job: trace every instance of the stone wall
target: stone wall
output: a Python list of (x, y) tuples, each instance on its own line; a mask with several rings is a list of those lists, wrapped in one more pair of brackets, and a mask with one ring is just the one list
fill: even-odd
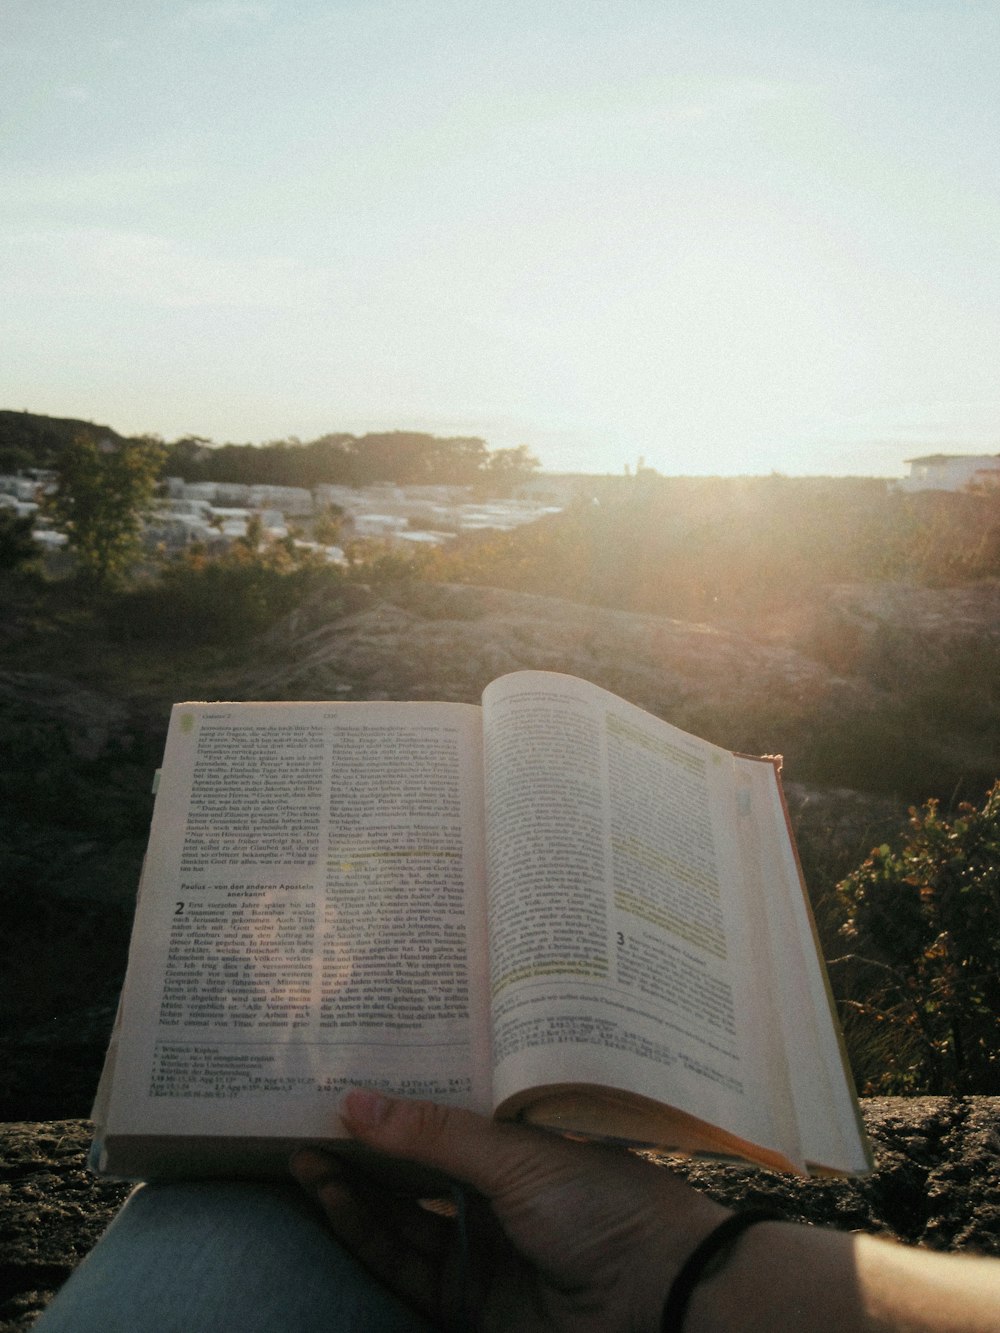
[[(875, 1233), (944, 1250), (964, 1249), (1000, 1256), (1000, 1098), (922, 1098), (867, 1098), (861, 1105), (876, 1156), (876, 1172), (861, 1180), (800, 1180), (754, 1169), (707, 1162), (674, 1163), (682, 1173), (720, 1200), (745, 1206), (767, 1204), (791, 1219)], [(90, 1126), (85, 1120), (0, 1123), (0, 1333), (22, 1333), (98, 1237), (128, 1191), (128, 1186), (95, 1180), (84, 1166)]]

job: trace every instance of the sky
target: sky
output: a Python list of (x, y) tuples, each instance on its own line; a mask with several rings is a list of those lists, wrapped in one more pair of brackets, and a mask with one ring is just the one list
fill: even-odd
[(243, 442), (396, 429), (483, 437), (493, 449), (526, 444), (548, 469), (619, 473), (641, 459), (664, 474), (902, 474), (914, 454), (1000, 452), (1000, 7), (992, 0), (753, 0), (0, 0), (0, 407), (100, 421), (122, 432)]

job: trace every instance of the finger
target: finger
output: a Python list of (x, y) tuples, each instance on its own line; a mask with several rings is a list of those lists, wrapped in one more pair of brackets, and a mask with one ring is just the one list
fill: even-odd
[(294, 1178), (317, 1198), (337, 1238), (365, 1267), (399, 1295), (435, 1318), (450, 1314), (452, 1264), (454, 1253), (454, 1225), (448, 1220), (426, 1212), (417, 1205), (396, 1200), (377, 1189), (361, 1197), (357, 1181), (351, 1181), (335, 1159), (313, 1150), (302, 1150), (289, 1163)]
[(496, 1122), (470, 1111), (411, 1099), (394, 1098), (354, 1089), (341, 1101), (340, 1116), (354, 1137), (380, 1152), (440, 1170), (454, 1179), (470, 1185), (492, 1200), (505, 1192), (533, 1183), (537, 1188), (560, 1177), (571, 1179), (580, 1169), (580, 1147), (530, 1127)]
[(353, 1201), (356, 1210), (375, 1220), (429, 1258), (436, 1259), (451, 1243), (454, 1227), (449, 1209), (427, 1209), (416, 1200), (395, 1196), (354, 1165), (317, 1149), (298, 1150), (289, 1163), (290, 1171), (300, 1185), (316, 1197), (327, 1213), (335, 1203), (339, 1206), (346, 1193)]

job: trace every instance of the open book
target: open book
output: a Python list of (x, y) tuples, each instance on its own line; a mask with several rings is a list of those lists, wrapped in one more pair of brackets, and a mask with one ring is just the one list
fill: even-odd
[(632, 1144), (737, 1156), (780, 1169), (863, 1173), (871, 1163), (791, 837), (775, 760), (741, 757), (685, 733), (595, 686), (565, 675), (522, 671), (493, 681), (478, 706), (447, 703), (191, 703), (173, 707), (141, 886), (122, 1001), (94, 1111), (96, 1170), (126, 1177), (282, 1173), (294, 1144), (333, 1142), (344, 1134), (336, 1109), (341, 1091), (356, 1085), (427, 1098)]

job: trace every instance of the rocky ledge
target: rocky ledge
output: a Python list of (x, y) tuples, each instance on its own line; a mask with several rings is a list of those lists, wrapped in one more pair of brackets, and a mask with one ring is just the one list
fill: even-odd
[[(791, 1219), (884, 1235), (945, 1250), (969, 1250), (1000, 1256), (1000, 1098), (921, 1098), (867, 1098), (861, 1106), (877, 1159), (874, 1174), (862, 1180), (799, 1180), (760, 1170), (708, 1162), (671, 1163), (694, 1183), (722, 1201), (743, 1206), (767, 1205)], [(128, 1191), (128, 1186), (96, 1180), (84, 1166), (91, 1126), (84, 1120), (0, 1123), (0, 1333), (22, 1333), (98, 1237)]]

